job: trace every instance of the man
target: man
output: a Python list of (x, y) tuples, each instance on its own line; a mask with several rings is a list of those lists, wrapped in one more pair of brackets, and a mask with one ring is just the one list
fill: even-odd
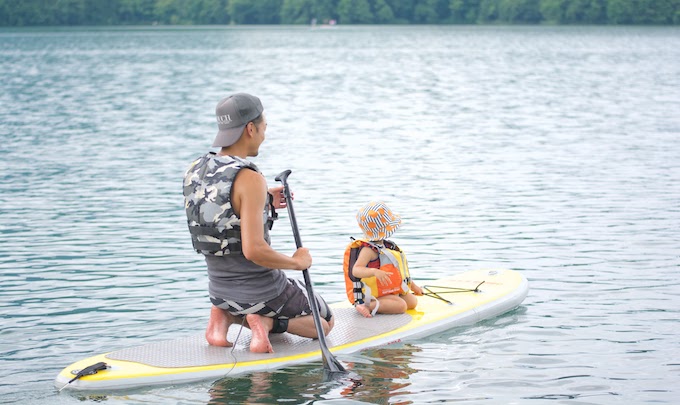
[[(226, 339), (230, 324), (245, 322), (252, 332), (250, 348), (252, 352), (274, 352), (267, 334), (287, 332), (310, 338), (318, 338), (304, 284), (298, 280), (288, 279), (281, 269), (302, 270), (311, 267), (312, 259), (307, 248), (299, 248), (291, 257), (278, 252), (270, 247), (269, 231), (276, 216), (274, 208), (286, 207), (282, 186), (267, 190), (266, 180), (254, 164), (245, 159), (258, 155), (260, 146), (265, 139), (267, 124), (260, 99), (247, 93), (238, 93), (219, 101), (216, 110), (219, 131), (212, 146), (221, 148), (218, 153), (211, 152), (194, 161), (187, 171), (184, 180), (185, 209), (194, 248), (205, 256), (208, 271), (210, 300), (213, 304), (205, 336), (210, 345), (229, 347), (233, 344)], [(317, 296), (323, 329), (326, 336), (333, 327), (334, 321), (330, 309), (322, 298)]]

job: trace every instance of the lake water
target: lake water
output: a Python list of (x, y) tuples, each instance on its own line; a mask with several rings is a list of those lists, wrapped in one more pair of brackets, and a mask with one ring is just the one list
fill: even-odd
[[(0, 401), (27, 404), (125, 404), (316, 403), (363, 402), (367, 403), (606, 404), (676, 403), (680, 393), (680, 97), (680, 29), (647, 27), (365, 27), (310, 30), (306, 27), (244, 27), (49, 29), (0, 30)], [(192, 250), (183, 212), (181, 180), (189, 161), (209, 150), (216, 130), (214, 108), (220, 98), (240, 90), (261, 96), (269, 123), (267, 139), (255, 161), (273, 186), (276, 174), (288, 168), (302, 240), (315, 257), (311, 273), (316, 289), (332, 302), (345, 299), (340, 258), (350, 236), (359, 236), (353, 214), (369, 198), (383, 198), (405, 219), (394, 239), (407, 252), (415, 280), (429, 280), (479, 267), (508, 267), (522, 272), (530, 281), (530, 294), (519, 308), (503, 316), (408, 343), (339, 356), (339, 360), (365, 378), (361, 387), (321, 380), (322, 362), (224, 380), (149, 389), (106, 397), (54, 391), (53, 380), (61, 368), (89, 355), (203, 332), (210, 307), (204, 263)], [(273, 246), (290, 253), (295, 246), (285, 212), (273, 231)]]

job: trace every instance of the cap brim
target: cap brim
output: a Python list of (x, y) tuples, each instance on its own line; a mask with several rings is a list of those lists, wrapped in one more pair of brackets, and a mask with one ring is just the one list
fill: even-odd
[[(384, 237), (381, 237), (370, 232), (368, 234), (362, 227), (362, 231), (364, 238), (370, 241), (377, 241), (387, 239), (391, 237), (401, 226), (402, 222), (400, 217), (398, 215), (394, 215), (393, 221), (389, 223), (395, 227), (390, 230), (384, 230)], [(382, 229), (378, 230), (382, 232)]]
[(394, 233), (399, 229), (397, 228), (394, 229), (390, 231), (386, 231), (386, 233), (384, 239), (389, 239), (392, 235), (393, 237)]
[(237, 142), (240, 138), (242, 134), (244, 129), (247, 124), (245, 124), (237, 127), (219, 130), (215, 139), (212, 146), (215, 147), (227, 147), (232, 145)]

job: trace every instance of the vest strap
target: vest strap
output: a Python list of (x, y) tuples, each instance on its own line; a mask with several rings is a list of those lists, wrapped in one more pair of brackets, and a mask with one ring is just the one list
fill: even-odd
[[(235, 239), (236, 241), (227, 243), (227, 248), (229, 253), (242, 253), (242, 244), (240, 240), (240, 227), (232, 229), (219, 231), (213, 227), (203, 226), (189, 226), (189, 230), (192, 236), (192, 244), (195, 250), (199, 253), (203, 251), (208, 252), (218, 252), (223, 251), (224, 240)], [(198, 236), (208, 236), (219, 240), (219, 242), (203, 241), (199, 240)]]
[(209, 236), (214, 237), (220, 239), (232, 238), (236, 238), (240, 237), (240, 228), (236, 228), (225, 230), (220, 231), (213, 227), (209, 226), (189, 226), (189, 231), (191, 235), (200, 236)]
[(210, 251), (220, 251), (221, 249), (221, 243), (211, 242), (201, 242), (196, 240), (192, 240), (194, 249), (198, 251), (203, 251), (201, 250)]
[[(205, 242), (199, 241), (192, 239), (192, 243), (195, 250), (199, 252), (203, 251), (214, 252), (218, 252), (223, 250), (222, 243), (212, 242)], [(239, 241), (235, 243), (229, 243), (228, 246), (229, 253), (233, 254), (236, 253), (242, 253), (242, 245)]]
[(275, 221), (278, 220), (278, 214), (275, 209), (274, 207), (273, 200), (273, 195), (268, 193), (268, 201), (269, 211), (267, 219), (265, 226), (267, 226), (269, 230), (271, 230)]

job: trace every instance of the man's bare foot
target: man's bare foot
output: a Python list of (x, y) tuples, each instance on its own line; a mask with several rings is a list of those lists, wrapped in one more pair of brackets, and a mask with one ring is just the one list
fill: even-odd
[(260, 353), (274, 353), (274, 352), (268, 337), (271, 324), (268, 328), (265, 324), (265, 317), (255, 314), (246, 314), (246, 320), (251, 330), (251, 339), (250, 348), (251, 352)]
[(364, 317), (368, 318), (372, 317), (370, 307), (367, 305), (365, 304), (355, 305), (356, 310)]
[(227, 311), (212, 305), (208, 327), (207, 325), (205, 336), (207, 341), (210, 345), (224, 347), (230, 347), (233, 345), (227, 339), (227, 332), (232, 322), (230, 314)]

